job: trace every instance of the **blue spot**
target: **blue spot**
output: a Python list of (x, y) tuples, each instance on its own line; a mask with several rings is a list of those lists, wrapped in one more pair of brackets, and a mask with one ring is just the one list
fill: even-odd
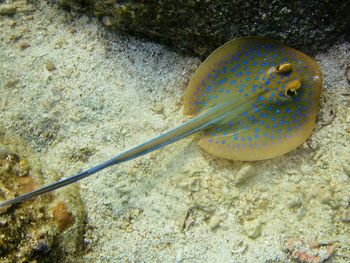
[(247, 97), (250, 95), (247, 93), (246, 92), (244, 96)]
[(224, 140), (223, 139), (221, 143), (224, 144), (227, 142)]
[(236, 68), (240, 68), (240, 64), (238, 64), (237, 63)]
[(236, 135), (234, 135), (234, 140), (237, 141), (238, 140), (238, 136)]
[(260, 110), (261, 109), (257, 108), (255, 110), (256, 113), (260, 112)]
[(278, 108), (275, 112), (275, 114), (279, 114), (280, 112), (280, 110)]
[(216, 79), (220, 76), (216, 75), (215, 74), (214, 79)]
[(249, 119), (249, 120), (253, 121), (254, 120), (254, 116), (250, 116)]
[(206, 92), (210, 92), (212, 88), (211, 86), (208, 86), (206, 90)]
[(226, 90), (226, 93), (229, 94), (230, 92), (230, 90)]
[(227, 132), (226, 131), (222, 133), (224, 134), (222, 135), (227, 136)]
[(269, 85), (271, 82), (270, 81), (266, 81), (265, 84), (265, 85)]
[(274, 97), (275, 96), (275, 92), (272, 92), (271, 95), (271, 97)]
[(281, 130), (279, 129), (278, 128), (277, 133), (281, 133)]
[(239, 92), (244, 92), (244, 89), (240, 88), (242, 89), (239, 89)]
[(252, 64), (252, 66), (256, 66), (258, 64), (255, 60)]
[(256, 128), (255, 131), (255, 132), (259, 133), (260, 132), (260, 128)]
[(251, 79), (252, 78), (248, 77), (247, 76), (246, 81), (250, 81)]
[(243, 62), (244, 65), (248, 64), (248, 62), (249, 61), (245, 60)]
[(210, 138), (209, 143), (212, 143), (214, 141), (211, 139)]
[(250, 71), (246, 71), (246, 75), (250, 75), (252, 73)]
[(287, 113), (291, 113), (293, 111), (289, 108), (287, 108), (285, 112)]
[(260, 122), (260, 125), (264, 125), (265, 123), (262, 119)]
[(244, 116), (244, 117), (248, 115), (248, 114), (247, 110), (246, 112), (244, 112), (243, 111), (242, 116)]
[(242, 73), (241, 71), (237, 73), (237, 77), (239, 77), (243, 75), (243, 71)]
[(272, 135), (271, 134), (270, 139), (274, 139), (274, 135)]
[(245, 141), (245, 137), (243, 137), (242, 136), (241, 141)]
[(276, 119), (277, 118), (273, 117), (272, 116), (271, 121), (275, 122), (273, 121), (276, 121)]
[(225, 78), (221, 80), (220, 80), (218, 84), (222, 85), (223, 84), (228, 80)]
[(232, 67), (231, 72), (235, 72), (236, 70), (237, 69), (233, 68)]
[(219, 128), (216, 129), (217, 132), (220, 132), (221, 130), (220, 126)]
[(272, 126), (275, 128), (279, 127), (278, 126), (278, 124), (276, 123)]
[(252, 141), (252, 138), (250, 137), (248, 137), (248, 141)]
[(259, 101), (263, 101), (265, 98), (262, 96), (261, 95), (258, 99)]
[(214, 131), (212, 134), (213, 138), (214, 137), (217, 135)]
[(268, 137), (268, 133), (266, 131), (263, 135), (264, 137)]
[(232, 86), (232, 84), (236, 83), (236, 80), (232, 80), (230, 83)]
[(254, 136), (257, 140), (259, 138), (259, 134), (255, 134)]

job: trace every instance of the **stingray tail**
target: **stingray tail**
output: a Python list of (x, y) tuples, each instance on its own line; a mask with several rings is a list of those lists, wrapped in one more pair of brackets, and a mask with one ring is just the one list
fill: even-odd
[(42, 187), (25, 194), (19, 196), (13, 199), (0, 203), (0, 207), (16, 204), (63, 187), (78, 181), (84, 178), (94, 174), (106, 168), (116, 164), (131, 160), (165, 146), (204, 129), (208, 128), (226, 116), (222, 114), (222, 109), (219, 107), (214, 107), (206, 112), (165, 133), (160, 135), (155, 138), (137, 146), (105, 162), (72, 176)]

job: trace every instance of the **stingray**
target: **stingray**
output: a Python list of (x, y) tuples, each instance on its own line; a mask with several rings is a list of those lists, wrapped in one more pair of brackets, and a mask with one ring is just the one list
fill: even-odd
[(305, 141), (311, 135), (316, 123), (322, 86), (322, 74), (316, 62), (304, 53), (289, 47), (278, 41), (259, 37), (242, 37), (227, 42), (212, 53), (199, 67), (190, 81), (184, 96), (184, 113), (193, 117), (190, 120), (171, 130), (120, 154), (105, 162), (72, 176), (1, 203), (0, 207), (15, 204), (73, 183), (98, 172), (110, 166), (131, 160), (170, 144), (197, 132), (203, 132), (199, 144), (203, 149), (215, 156), (228, 159), (248, 161), (269, 159), (286, 153), (294, 149)]

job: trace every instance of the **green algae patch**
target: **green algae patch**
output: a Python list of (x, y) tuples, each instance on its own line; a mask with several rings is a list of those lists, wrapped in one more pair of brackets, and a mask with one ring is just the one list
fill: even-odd
[[(0, 211), (0, 262), (58, 262), (79, 262), (78, 257), (82, 253), (83, 245), (84, 218), (85, 214), (79, 195), (77, 188), (70, 188), (70, 194), (68, 195), (63, 192), (56, 196), (53, 194), (48, 194), (20, 204), (2, 208)], [(35, 189), (39, 184), (36, 180), (40, 179), (41, 175), (34, 157), (32, 159), (28, 156), (29, 151), (24, 150), (23, 156), (29, 157), (25, 159), (17, 150), (24, 149), (23, 145), (19, 147), (15, 145), (16, 152), (7, 148), (2, 144), (0, 139), (0, 197), (1, 201), (6, 200)], [(12, 140), (12, 142), (18, 142), (18, 140)]]

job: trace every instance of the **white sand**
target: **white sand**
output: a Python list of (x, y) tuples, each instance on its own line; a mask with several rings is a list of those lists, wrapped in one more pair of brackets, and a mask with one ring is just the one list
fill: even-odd
[[(287, 262), (292, 258), (286, 249), (286, 241), (290, 236), (306, 241), (338, 241), (336, 251), (332, 256), (333, 262), (350, 262), (350, 256), (350, 183), (350, 150), (350, 89), (345, 77), (345, 68), (350, 59), (350, 43), (339, 43), (329, 51), (316, 57), (324, 73), (325, 81), (321, 112), (316, 130), (305, 144), (289, 154), (267, 161), (246, 163), (228, 161), (214, 158), (200, 149), (196, 143), (195, 135), (137, 160), (111, 168), (81, 182), (81, 195), (88, 215), (85, 238), (87, 252), (83, 257), (84, 262)], [(179, 55), (158, 44), (107, 32), (98, 22), (85, 16), (72, 17), (56, 7), (41, 4), (28, 21), (27, 14), (19, 14), (14, 18), (0, 17), (0, 128), (7, 136), (18, 135), (26, 141), (45, 165), (44, 174), (46, 183), (56, 180), (48, 171), (55, 170), (65, 176), (90, 167), (177, 125), (188, 119), (182, 115), (182, 96), (191, 75), (200, 63), (198, 59)], [(50, 72), (45, 68), (46, 61), (52, 61), (57, 69)], [(241, 174), (241, 179), (237, 179), (237, 173), (244, 168), (251, 174)], [(18, 47), (22, 43), (29, 43), (29, 47), (23, 50)], [(16, 41), (10, 41), (12, 35), (21, 37)], [(11, 86), (11, 80), (19, 80)]]

